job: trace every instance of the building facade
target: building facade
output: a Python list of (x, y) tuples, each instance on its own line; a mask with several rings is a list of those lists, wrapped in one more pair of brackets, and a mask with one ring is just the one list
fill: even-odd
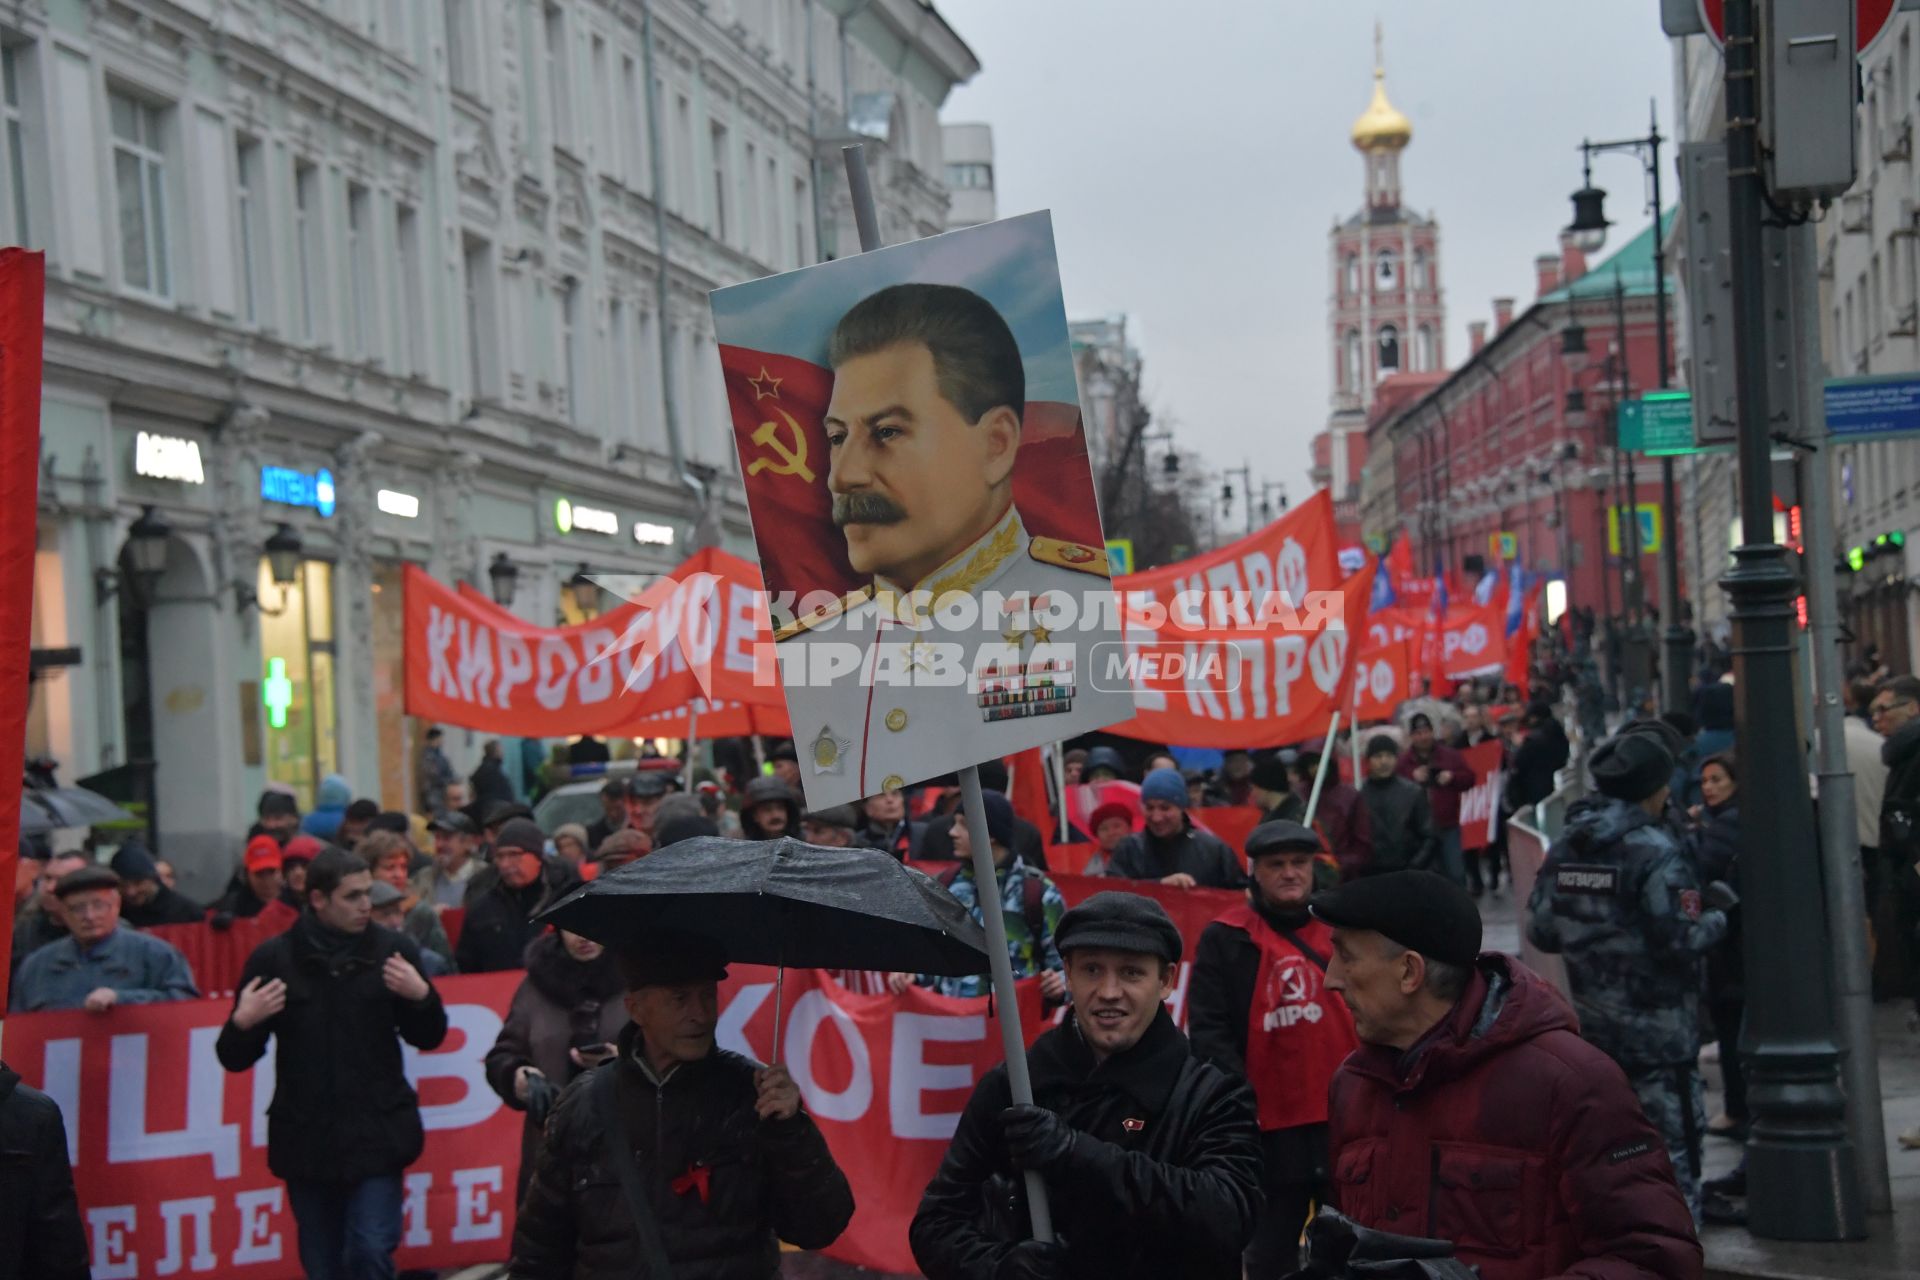
[(995, 189), (993, 134), (990, 126), (982, 123), (955, 123), (943, 125), (943, 147), (946, 161), (945, 180), (950, 196), (947, 228), (958, 229), (994, 221), (998, 217)]
[(1332, 394), (1327, 428), (1313, 442), (1309, 480), (1332, 494), (1343, 545), (1361, 537), (1361, 482), (1365, 465), (1368, 416), (1379, 384), (1397, 374), (1430, 372), (1446, 368), (1444, 337), (1445, 314), (1439, 267), (1439, 226), (1435, 219), (1404, 206), (1402, 195), (1400, 161), (1412, 138), (1412, 124), (1387, 98), (1377, 41), (1372, 101), (1350, 130), (1352, 143), (1364, 158), (1364, 203), (1358, 211), (1334, 225), (1329, 234), (1329, 347)]
[[(402, 708), (401, 579), (407, 565), (488, 589), (494, 563), (515, 569), (511, 610), (543, 625), (582, 616), (564, 582), (580, 571), (645, 575), (669, 570), (699, 544), (751, 550), (706, 295), (713, 288), (827, 258), (855, 244), (837, 157), (845, 140), (867, 141), (885, 230), (892, 240), (937, 233), (948, 220), (938, 109), (948, 90), (978, 70), (972, 54), (925, 0), (544, 0), (350, 0), (323, 7), (292, 0), (241, 0), (217, 6), (127, 0), (116, 4), (20, 3), (3, 13), (5, 238), (48, 254), (43, 446), (33, 636), (36, 650), (79, 649), (78, 660), (35, 684), (28, 748), (60, 759), (68, 779), (120, 766), (148, 769), (163, 851), (201, 893), (224, 877), (262, 786), (281, 782), (309, 805), (319, 778), (336, 771), (390, 807), (410, 807), (417, 731)], [(130, 568), (130, 532), (164, 540), (164, 571), (145, 589)], [(456, 765), (475, 763), (471, 741), (455, 745)]]

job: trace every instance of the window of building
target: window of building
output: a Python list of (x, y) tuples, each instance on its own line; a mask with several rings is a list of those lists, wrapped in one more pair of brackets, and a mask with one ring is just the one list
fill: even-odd
[(1348, 330), (1344, 341), (1343, 384), (1347, 390), (1357, 392), (1364, 386), (1364, 375), (1361, 337), (1358, 330)]
[(619, 175), (621, 170), (616, 128), (617, 101), (612, 90), (607, 46), (604, 38), (597, 33), (590, 38), (590, 63), (595, 111), (593, 125), (599, 136), (593, 140), (594, 153), (602, 172)]
[(479, 13), (472, 5), (472, 0), (442, 0), (450, 84), (455, 91), (479, 97), (482, 92), (480, 69), (478, 33), (473, 24), (479, 19)]
[(346, 262), (348, 277), (348, 333), (347, 350), (351, 358), (365, 360), (374, 356), (374, 323), (371, 300), (375, 277), (370, 194), (366, 188), (350, 182), (347, 186), (346, 215)]
[(110, 122), (112, 131), (122, 276), (125, 287), (162, 298), (171, 297), (166, 210), (166, 168), (161, 108), (115, 89), (109, 93)]
[(561, 349), (560, 354), (565, 403), (561, 407), (561, 417), (571, 424), (578, 426), (584, 417), (579, 341), (581, 287), (577, 281), (570, 277), (562, 281), (559, 296)]
[(499, 388), (496, 353), (499, 349), (496, 329), (497, 317), (489, 242), (468, 236), (463, 242), (463, 297), (468, 343), (468, 376), (471, 393), (475, 398), (497, 396)]
[(758, 150), (753, 142), (749, 141), (744, 144), (744, 186), (741, 226), (743, 246), (751, 256), (759, 251), (760, 214), (760, 204)]
[(1882, 338), (1885, 328), (1882, 260), (1876, 253), (1871, 260), (1871, 280), (1870, 305), (1871, 309), (1870, 332), (1873, 339)]
[(946, 168), (948, 186), (953, 189), (991, 189), (993, 185), (992, 164), (980, 162), (949, 163)]
[(1343, 275), (1344, 292), (1350, 295), (1357, 295), (1361, 290), (1361, 272), (1359, 254), (1349, 253), (1345, 256)]
[(676, 127), (671, 144), (673, 152), (672, 160), (673, 190), (670, 206), (684, 218), (691, 222), (696, 215), (697, 193), (694, 188), (694, 126), (691, 115), (690, 101), (685, 94), (677, 95), (676, 114)]
[(762, 235), (764, 259), (769, 265), (775, 264), (779, 254), (780, 196), (780, 187), (777, 162), (774, 156), (768, 155), (765, 161), (765, 178), (761, 208), (764, 221)]
[(319, 171), (316, 165), (296, 162), (294, 170), (294, 244), (297, 262), (298, 312), (301, 339), (310, 343), (318, 341), (320, 322), (320, 303), (319, 296), (324, 268), (323, 232), (320, 219)]
[(1391, 324), (1381, 325), (1377, 333), (1377, 374), (1382, 377), (1398, 372), (1400, 368), (1400, 339), (1397, 327)]
[(241, 136), (235, 142), (235, 171), (241, 275), (243, 317), (248, 324), (258, 324), (265, 310), (263, 254), (270, 242), (266, 231), (261, 146), (257, 140)]
[(1425, 372), (1434, 370), (1437, 366), (1434, 331), (1431, 325), (1421, 324), (1416, 331), (1416, 344), (1414, 356), (1414, 370)]
[(1377, 252), (1375, 263), (1375, 286), (1377, 291), (1390, 291), (1398, 286), (1398, 262), (1397, 255), (1392, 249), (1383, 249)]
[(710, 122), (713, 204), (711, 230), (716, 239), (726, 243), (728, 234), (727, 211), (728, 204), (727, 195), (729, 185), (728, 170), (728, 129), (720, 122)]
[(417, 212), (407, 204), (395, 204), (396, 299), (398, 306), (397, 345), (402, 374), (424, 377), (428, 374), (427, 349), (427, 323), (420, 224)]
[(266, 774), (269, 780), (290, 785), (303, 810), (311, 808), (321, 778), (338, 769), (338, 740), (335, 689), (335, 652), (331, 565), (321, 560), (304, 561), (293, 585), (283, 588), (274, 581), (268, 560), (260, 558), (256, 586), (261, 602), (275, 605), (258, 619), (263, 666), (260, 686), (261, 712), (265, 721)]
[(626, 185), (635, 190), (648, 190), (650, 186), (644, 151), (646, 117), (636, 61), (632, 56), (623, 56), (621, 69), (623, 132), (622, 153)]
[(570, 146), (572, 138), (572, 123), (569, 69), (569, 52), (566, 41), (566, 25), (564, 11), (559, 5), (548, 3), (544, 11), (544, 52), (549, 94), (552, 140), (556, 146)]
[(790, 265), (796, 268), (811, 264), (807, 233), (808, 217), (808, 198), (805, 180), (796, 178), (793, 184), (794, 234), (794, 260)]
[(1417, 289), (1425, 290), (1431, 288), (1431, 264), (1429, 255), (1425, 249), (1416, 249), (1413, 254), (1411, 267), (1412, 273), (1412, 286)]
[(633, 352), (629, 330), (628, 306), (623, 299), (615, 297), (608, 302), (608, 346), (606, 368), (608, 375), (604, 383), (608, 399), (606, 418), (609, 433), (624, 441), (632, 439), (634, 407), (632, 393)]
[(0, 46), (0, 127), (0, 144), (5, 153), (0, 168), (0, 180), (6, 186), (3, 206), (11, 219), (0, 231), (6, 243), (25, 246), (31, 243), (32, 228), (30, 214), (26, 150), (27, 134), (22, 77), (27, 51), (24, 45)]

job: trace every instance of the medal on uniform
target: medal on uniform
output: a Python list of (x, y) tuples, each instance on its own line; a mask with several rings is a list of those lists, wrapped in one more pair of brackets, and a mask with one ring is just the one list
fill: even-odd
[(844, 761), (851, 744), (849, 740), (834, 738), (830, 726), (823, 725), (810, 746), (810, 754), (815, 775), (837, 775), (843, 772)]

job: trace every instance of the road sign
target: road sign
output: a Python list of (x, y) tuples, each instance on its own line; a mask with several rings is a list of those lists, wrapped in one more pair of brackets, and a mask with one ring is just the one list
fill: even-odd
[(1696, 452), (1691, 398), (1686, 391), (1673, 392), (1651, 392), (1638, 399), (1622, 402), (1617, 409), (1617, 436), (1620, 448), (1650, 456), (1670, 456)]
[(1890, 375), (1832, 379), (1827, 382), (1824, 395), (1828, 430), (1833, 439), (1846, 442), (1895, 437), (1920, 435), (1920, 379), (1911, 374)]
[[(1890, 25), (1899, 5), (1899, 0), (1855, 0), (1858, 53), (1863, 55)], [(1724, 47), (1725, 20), (1725, 0), (1699, 0), (1701, 18), (1710, 39), (1719, 47)]]
[(1131, 539), (1108, 539), (1105, 544), (1107, 552), (1109, 572), (1114, 576), (1134, 573), (1134, 547)]
[[(1658, 553), (1661, 549), (1662, 530), (1659, 504), (1652, 502), (1644, 502), (1637, 505), (1639, 521), (1639, 551), (1642, 556)], [(1608, 553), (1617, 557), (1623, 555), (1620, 518), (1627, 509), (1623, 505), (1608, 509)]]
[(1489, 534), (1489, 553), (1495, 560), (1512, 561), (1518, 556), (1517, 534), (1510, 531), (1496, 531)]

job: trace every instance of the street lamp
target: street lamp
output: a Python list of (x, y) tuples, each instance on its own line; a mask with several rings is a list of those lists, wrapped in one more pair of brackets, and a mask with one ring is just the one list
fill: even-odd
[(518, 568), (503, 551), (495, 555), (488, 568), (488, 574), (492, 598), (495, 603), (503, 607), (510, 606), (515, 598), (519, 573)]
[[(1584, 253), (1596, 252), (1605, 242), (1608, 224), (1604, 208), (1605, 192), (1592, 184), (1591, 161), (1597, 155), (1619, 152), (1633, 154), (1642, 163), (1649, 186), (1649, 211), (1653, 220), (1652, 249), (1656, 303), (1657, 386), (1664, 391), (1671, 382), (1668, 302), (1661, 188), (1661, 150), (1664, 139), (1658, 128), (1656, 108), (1650, 104), (1649, 131), (1644, 137), (1601, 142), (1582, 141), (1583, 186), (1572, 194), (1573, 220), (1566, 229), (1570, 245)], [(1661, 603), (1663, 621), (1661, 703), (1666, 711), (1685, 711), (1689, 703), (1688, 679), (1693, 663), (1694, 636), (1680, 621), (1677, 501), (1673, 458), (1661, 457), (1661, 513), (1663, 521)], [(1577, 360), (1584, 362), (1584, 332)], [(1563, 356), (1569, 354), (1568, 340), (1563, 334)]]
[(302, 540), (288, 523), (280, 523), (267, 541), (264, 547), (273, 581), (283, 589), (292, 586), (297, 579), (304, 550)]
[(159, 579), (165, 571), (172, 528), (152, 505), (143, 505), (140, 516), (130, 526), (122, 556), (125, 568), (101, 567), (96, 573), (96, 598), (102, 605), (125, 585), (131, 590), (134, 599), (142, 603), (150, 602)]

